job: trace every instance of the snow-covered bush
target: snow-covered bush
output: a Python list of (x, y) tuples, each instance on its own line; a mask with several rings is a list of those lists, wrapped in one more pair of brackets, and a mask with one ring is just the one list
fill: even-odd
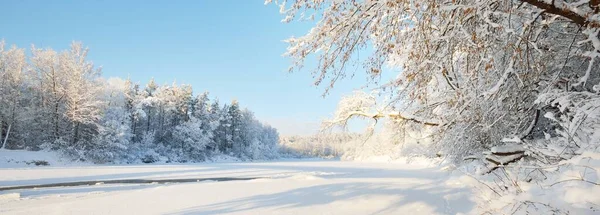
[(85, 161), (86, 159), (85, 151), (81, 144), (73, 145), (61, 138), (59, 138), (51, 143), (46, 149), (52, 150), (56, 150), (64, 157), (70, 158), (75, 161)]
[(130, 127), (128, 119), (128, 115), (125, 110), (119, 107), (110, 107), (104, 111), (103, 117), (99, 123), (98, 134), (92, 139), (92, 143), (88, 152), (90, 158), (97, 163), (103, 163), (115, 161), (123, 161), (126, 157), (126, 153), (130, 144), (131, 136)]
[(538, 104), (554, 107), (559, 111), (555, 112), (546, 112), (543, 116), (557, 123), (560, 127), (556, 132), (564, 142), (574, 148), (595, 151), (600, 147), (600, 97), (597, 93), (585, 92), (553, 92), (540, 95), (537, 101)]
[(180, 146), (185, 155), (187, 161), (201, 161), (205, 160), (207, 155), (206, 148), (210, 141), (211, 136), (207, 134), (211, 131), (204, 131), (201, 127), (202, 121), (195, 118), (192, 118), (191, 120), (175, 127), (173, 134), (173, 143)]
[(129, 163), (140, 163), (138, 162), (147, 163), (153, 163), (161, 161), (166, 159), (159, 154), (156, 150), (157, 145), (154, 142), (154, 134), (147, 134), (142, 137), (140, 141), (132, 143), (128, 148), (127, 157), (126, 161)]

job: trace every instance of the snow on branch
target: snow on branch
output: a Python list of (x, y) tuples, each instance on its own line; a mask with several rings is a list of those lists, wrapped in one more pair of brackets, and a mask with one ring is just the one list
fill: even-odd
[(487, 160), (497, 165), (503, 165), (516, 161), (524, 156), (524, 154), (522, 153), (515, 153), (517, 154), (513, 154), (504, 156), (493, 154), (491, 154), (486, 156), (486, 160)]
[(388, 107), (379, 108), (377, 105), (376, 97), (361, 91), (357, 91), (352, 95), (344, 97), (339, 103), (333, 118), (334, 119), (326, 120), (322, 123), (322, 130), (329, 129), (338, 126), (345, 128), (349, 120), (353, 118), (359, 118), (375, 120), (375, 124), (379, 118), (388, 118), (397, 121), (409, 121), (420, 124), (430, 126), (439, 126), (443, 124), (435, 121), (431, 121), (395, 111)]
[[(276, 1), (287, 22), (315, 13), (317, 21), (313, 28), (302, 36), (290, 38), (287, 51), (284, 55), (292, 60), (291, 71), (305, 71), (305, 60), (314, 58), (317, 62), (312, 71), (315, 85), (325, 84), (330, 89), (336, 81), (356, 74), (347, 66), (356, 64), (369, 77), (368, 81), (392, 100), (388, 106), (378, 106), (376, 98), (365, 93), (345, 98), (341, 101), (333, 117), (323, 122), (324, 129), (340, 126), (344, 128), (349, 120), (359, 118), (375, 121), (384, 118), (397, 122), (428, 126), (442, 126), (446, 132), (439, 133), (439, 147), (458, 155), (484, 151), (494, 146), (495, 141), (480, 141), (484, 139), (498, 140), (508, 135), (515, 135), (522, 139), (534, 137), (539, 128), (547, 126), (545, 121), (537, 122), (542, 115), (534, 100), (550, 90), (585, 90), (589, 87), (600, 92), (600, 84), (596, 83), (596, 72), (600, 55), (600, 15), (598, 11), (599, 0), (530, 0), (508, 1), (501, 0), (421, 1), (388, 0), (370, 1), (303, 0)], [(593, 125), (594, 102), (586, 102), (587, 106), (575, 106), (577, 115), (568, 115), (578, 120), (564, 125), (579, 128)], [(559, 78), (566, 83), (556, 83)], [(577, 123), (588, 123), (582, 127)], [(555, 102), (546, 100), (538, 103)]]
[(583, 55), (590, 58), (590, 60), (584, 76), (580, 78), (578, 82), (573, 85), (575, 86), (582, 85), (586, 84), (594, 67), (594, 64), (596, 60), (596, 58), (600, 57), (600, 39), (599, 37), (600, 29), (594, 28), (589, 28), (582, 32), (589, 37), (587, 39), (579, 42), (579, 44), (587, 43), (591, 43), (592, 46), (594, 50), (585, 52)]
[(524, 147), (520, 145), (514, 144), (508, 144), (510, 145), (499, 146), (495, 146), (491, 148), (491, 152), (495, 154), (509, 154), (524, 153), (525, 151)]
[(595, 136), (600, 134), (600, 127), (597, 122), (600, 122), (600, 96), (596, 94), (588, 92), (551, 92), (540, 95), (536, 101), (537, 104), (557, 108), (560, 112), (556, 118), (552, 112), (545, 113), (545, 117), (559, 123), (563, 131), (559, 131), (560, 135), (575, 143), (578, 146), (583, 147), (589, 145), (594, 145), (600, 143)]
[(585, 26), (592, 23), (592, 24), (597, 25), (597, 22), (593, 22), (589, 20), (583, 15), (571, 9), (570, 4), (560, 0), (552, 0), (551, 3), (547, 3), (547, 1), (541, 0), (520, 0), (522, 1), (544, 10), (545, 12), (561, 16), (581, 26)]
[(521, 141), (517, 138), (513, 138), (509, 139), (505, 139), (502, 141), (507, 143), (506, 144), (492, 147), (489, 152), (486, 153), (485, 159), (493, 164), (491, 170), (495, 169), (499, 165), (504, 165), (518, 160), (525, 156), (525, 148), (521, 145), (516, 143), (516, 141)]

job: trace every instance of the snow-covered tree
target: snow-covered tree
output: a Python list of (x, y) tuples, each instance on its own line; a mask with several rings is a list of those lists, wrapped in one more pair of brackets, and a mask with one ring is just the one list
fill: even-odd
[(105, 110), (99, 123), (98, 134), (93, 139), (88, 153), (90, 158), (97, 163), (104, 163), (118, 160), (122, 160), (126, 158), (127, 149), (130, 145), (131, 135), (131, 128), (128, 114), (123, 107), (116, 107), (112, 106)]
[[(279, 2), (285, 21), (318, 17), (316, 24), (306, 35), (288, 39), (289, 46), (285, 55), (293, 60), (291, 71), (303, 69), (305, 60), (314, 55), (318, 60), (313, 72), (316, 85), (326, 85), (327, 91), (340, 79), (353, 75), (347, 66), (356, 62), (361, 63), (373, 83), (379, 86), (385, 97), (392, 98), (386, 111), (365, 112), (342, 108), (332, 121), (342, 123), (353, 116), (376, 118), (384, 117), (424, 127), (437, 127), (438, 148), (458, 157), (474, 152), (485, 150), (500, 143), (504, 137), (531, 138), (533, 128), (542, 126), (536, 124), (541, 108), (535, 102), (538, 97), (553, 90), (589, 92), (598, 81), (598, 70), (600, 19), (598, 12), (598, 1), (493, 0), (421, 1), (388, 0), (376, 1), (295, 0)], [(396, 77), (380, 84), (382, 73), (397, 72)], [(347, 104), (340, 107), (366, 107), (365, 104)], [(368, 58), (358, 52), (371, 50)]]
[(25, 61), (25, 54), (24, 50), (15, 47), (5, 50), (5, 45), (4, 41), (0, 41), (0, 149), (11, 146), (9, 144), (17, 145), (17, 141), (23, 141), (23, 138), (19, 138), (13, 134), (20, 134), (21, 130), (26, 129), (23, 124), (19, 123), (23, 117), (22, 102), (27, 102), (23, 92), (26, 88), (26, 69), (27, 65)]
[(61, 71), (66, 75), (65, 97), (66, 109), (65, 114), (72, 124), (72, 135), (71, 140), (73, 144), (77, 143), (80, 139), (80, 135), (93, 135), (94, 131), (89, 130), (94, 128), (101, 115), (100, 111), (105, 102), (97, 97), (102, 93), (102, 86), (99, 81), (100, 70), (94, 68), (94, 65), (86, 60), (88, 49), (84, 48), (81, 43), (72, 43), (70, 51), (60, 54), (59, 58)]
[(199, 119), (208, 119), (208, 115), (210, 114), (209, 110), (210, 108), (209, 103), (208, 92), (204, 92), (196, 97), (193, 101), (191, 115)]
[(99, 163), (110, 163), (202, 161), (217, 153), (222, 152), (241, 157), (258, 159), (276, 155), (274, 146), (278, 135), (275, 129), (266, 127), (256, 120), (251, 112), (246, 110), (242, 111), (238, 103), (220, 105), (216, 98), (211, 104), (208, 97), (208, 92), (194, 96), (192, 86), (173, 83), (169, 85), (159, 85), (152, 79), (140, 90), (140, 84), (118, 78), (101, 79), (100, 71), (87, 58), (88, 51), (81, 43), (73, 42), (70, 50), (58, 52), (51, 49), (41, 49), (32, 47), (29, 59), (24, 50), (14, 47), (6, 50), (3, 41), (0, 46), (0, 148), (19, 149), (27, 148), (35, 150), (42, 148), (57, 150), (74, 159), (89, 160)]
[(145, 119), (144, 128), (146, 134), (153, 132), (153, 127), (151, 127), (156, 114), (156, 108), (159, 102), (159, 101), (155, 96), (155, 92), (159, 86), (155, 82), (153, 78), (152, 78), (141, 93), (141, 95), (143, 98), (140, 105), (143, 107)]
[(207, 148), (213, 151), (218, 151), (223, 152), (224, 150), (222, 143), (224, 143), (225, 137), (226, 136), (224, 128), (223, 119), (222, 121), (223, 115), (218, 99), (214, 99), (210, 106), (208, 110), (209, 114), (206, 122), (208, 123), (212, 131), (212, 137), (210, 142)]
[(207, 158), (207, 154), (206, 147), (210, 142), (211, 135), (208, 135), (201, 127), (202, 123), (203, 122), (193, 116), (189, 121), (183, 123), (175, 127), (173, 134), (173, 143), (180, 144), (184, 159), (194, 161), (201, 161)]
[(227, 115), (228, 132), (228, 142), (227, 144), (232, 151), (234, 153), (239, 155), (243, 153), (242, 151), (244, 144), (242, 137), (243, 128), (243, 124), (242, 113), (240, 109), (239, 104), (237, 100), (233, 100), (230, 106), (228, 106)]
[(32, 46), (32, 50), (31, 65), (32, 69), (36, 74), (34, 84), (35, 89), (39, 93), (36, 97), (39, 110), (38, 119), (35, 120), (39, 122), (35, 129), (39, 130), (40, 134), (44, 136), (39, 140), (52, 142), (60, 139), (65, 133), (66, 121), (65, 117), (66, 83), (66, 75), (60, 69), (60, 64), (58, 54), (56, 51), (49, 49), (38, 49)]

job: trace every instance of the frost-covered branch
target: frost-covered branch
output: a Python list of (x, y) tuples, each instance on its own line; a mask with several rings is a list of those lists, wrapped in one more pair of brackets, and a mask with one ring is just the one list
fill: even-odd
[(292, 61), (291, 71), (304, 71), (304, 61), (312, 56), (316, 57), (318, 64), (312, 69), (316, 84), (328, 83), (328, 88), (344, 77), (353, 75), (346, 72), (345, 65), (358, 59), (352, 56), (364, 56), (364, 51), (372, 49), (367, 58), (362, 58), (363, 71), (371, 78), (385, 77), (382, 72), (397, 73), (390, 81), (379, 86), (391, 100), (393, 109), (386, 109), (369, 103), (375, 100), (340, 105), (333, 118), (324, 123), (325, 129), (334, 125), (344, 126), (353, 117), (375, 120), (385, 118), (425, 125), (443, 125), (445, 132), (439, 132), (440, 147), (457, 154), (486, 150), (500, 142), (502, 138), (513, 135), (534, 137), (541, 128), (549, 125), (536, 122), (537, 114), (532, 114), (537, 96), (550, 90), (589, 90), (586, 83), (599, 81), (594, 71), (598, 69), (598, 52), (600, 54), (598, 1), (532, 0), (507, 1), (503, 0), (417, 1), (393, 0), (371, 1), (295, 0), (280, 4), (286, 23), (310, 13), (319, 18), (316, 25), (303, 36), (290, 39), (286, 54)]
[(375, 123), (382, 118), (386, 118), (395, 121), (408, 121), (422, 125), (433, 126), (438, 126), (442, 125), (441, 123), (427, 120), (401, 113), (399, 111), (395, 111), (388, 107), (377, 107), (377, 99), (374, 95), (366, 93), (362, 91), (357, 91), (352, 95), (344, 97), (339, 103), (333, 119), (323, 121), (322, 128), (323, 130), (338, 126), (345, 128), (349, 120), (355, 118), (372, 119)]
[(597, 22), (592, 22), (585, 17), (585, 15), (580, 14), (571, 9), (570, 5), (564, 1), (560, 0), (553, 0), (549, 1), (543, 0), (520, 0), (525, 2), (545, 11), (545, 12), (561, 16), (581, 26), (585, 26), (591, 23), (594, 25), (597, 25)]

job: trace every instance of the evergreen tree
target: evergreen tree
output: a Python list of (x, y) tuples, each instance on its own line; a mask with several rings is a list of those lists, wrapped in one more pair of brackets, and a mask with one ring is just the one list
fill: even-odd
[(204, 160), (213, 154), (221, 152), (246, 158), (260, 158), (267, 154), (264, 150), (268, 150), (269, 138), (264, 138), (266, 131), (249, 110), (242, 111), (237, 101), (221, 106), (216, 98), (210, 103), (207, 92), (194, 96), (192, 87), (188, 85), (158, 85), (152, 78), (141, 91), (140, 85), (128, 79), (112, 78), (105, 80), (101, 78), (99, 69), (86, 59), (88, 50), (79, 43), (73, 43), (70, 50), (59, 52), (49, 49), (32, 48), (29, 61), (23, 49), (13, 48), (6, 50), (0, 42), (0, 143), (8, 143), (3, 148), (28, 148), (32, 149), (47, 148), (61, 151), (75, 159), (89, 160), (99, 163), (122, 162), (153, 162), (164, 160), (175, 162)]
[(229, 137), (228, 140), (228, 144), (233, 153), (237, 155), (241, 155), (244, 144), (242, 137), (243, 125), (242, 118), (242, 114), (237, 100), (233, 100), (231, 104), (227, 110), (227, 118), (229, 127), (228, 132)]

